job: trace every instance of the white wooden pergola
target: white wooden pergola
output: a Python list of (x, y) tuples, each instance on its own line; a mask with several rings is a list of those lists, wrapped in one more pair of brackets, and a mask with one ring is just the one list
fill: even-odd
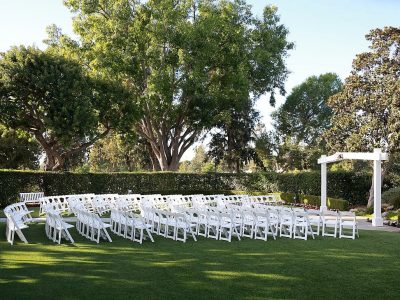
[(381, 162), (388, 159), (388, 153), (382, 153), (381, 149), (374, 149), (374, 153), (358, 152), (338, 152), (335, 154), (330, 156), (322, 155), (318, 162), (321, 166), (321, 211), (327, 210), (327, 164), (337, 162), (343, 160), (367, 160), (374, 161), (373, 183), (374, 185), (374, 216), (372, 220), (372, 226), (383, 226), (383, 221), (381, 213)]

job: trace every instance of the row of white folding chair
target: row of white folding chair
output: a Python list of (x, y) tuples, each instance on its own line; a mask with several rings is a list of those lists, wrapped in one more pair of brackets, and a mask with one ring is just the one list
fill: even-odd
[(185, 214), (181, 213), (176, 213), (164, 210), (157, 209), (148, 207), (145, 207), (143, 212), (147, 223), (152, 232), (158, 235), (178, 241), (186, 242), (188, 235), (191, 235), (194, 240), (197, 241), (196, 237), (194, 233), (193, 229), (196, 225), (189, 220)]
[[(351, 212), (323, 211), (321, 215), (322, 221), (322, 236), (335, 237), (339, 236), (339, 238), (349, 238), (354, 239), (359, 236), (357, 221), (355, 213)], [(350, 234), (345, 234), (348, 229), (352, 230)]]
[(65, 222), (62, 218), (59, 212), (54, 210), (48, 206), (45, 208), (46, 212), (46, 216), (45, 231), (48, 238), (54, 242), (61, 243), (61, 239), (64, 238), (72, 243), (75, 242), (70, 234), (68, 229), (73, 228), (74, 226)]
[[(214, 210), (209, 210), (202, 213), (206, 215), (206, 225), (202, 221), (202, 225), (206, 227), (206, 237), (211, 238), (217, 239), (224, 240), (231, 242), (232, 234), (236, 236), (239, 241), (240, 239), (240, 225), (236, 222), (234, 217), (228, 211)], [(201, 235), (201, 228), (199, 228), (199, 235)]]
[(152, 207), (160, 209), (167, 209), (168, 207), (168, 196), (164, 196), (160, 194), (155, 194), (153, 195), (143, 195), (142, 198), (141, 203), (142, 203), (147, 207)]
[[(237, 224), (240, 224), (240, 219), (242, 223), (242, 234), (245, 229), (250, 231), (246, 236), (251, 237), (256, 234), (260, 234), (266, 241), (269, 231), (274, 238), (277, 236), (277, 230), (279, 227), (279, 236), (307, 239), (308, 234), (314, 235), (312, 229), (309, 223), (308, 214), (302, 209), (278, 207), (261, 204), (255, 204), (253, 208), (242, 207), (234, 205), (228, 205), (228, 207), (237, 220)], [(251, 213), (260, 217), (258, 223), (266, 225), (267, 231), (262, 234), (258, 231), (253, 231), (256, 225), (255, 217), (251, 218)]]
[(310, 234), (314, 240), (314, 233), (312, 228), (310, 222), (307, 212), (299, 210), (287, 209), (281, 209), (279, 215), (280, 213), (280, 217), (279, 232), (281, 237), (287, 237), (297, 239), (302, 239), (307, 240)]
[(72, 212), (75, 215), (77, 215), (76, 208), (79, 207), (79, 208), (89, 212), (94, 212), (95, 210), (93, 206), (92, 200), (95, 195), (96, 194), (82, 194), (80, 195), (69, 195), (67, 198), (68, 207), (68, 211), (71, 215)]
[(4, 213), (7, 219), (6, 224), (6, 237), (8, 242), (13, 246), (15, 234), (16, 232), (18, 236), (24, 243), (28, 243), (26, 238), (22, 232), (22, 229), (28, 228), (28, 225), (26, 223), (30, 222), (34, 219), (31, 216), (32, 211), (28, 210), (24, 201), (19, 203), (11, 204), (4, 209)]
[(269, 210), (267, 206), (263, 205), (263, 209), (262, 210), (249, 207), (242, 207), (235, 205), (228, 205), (228, 210), (232, 216), (234, 220), (237, 227), (240, 228), (240, 236), (258, 239), (267, 240), (268, 235), (272, 235), (275, 240), (276, 238), (279, 225), (279, 212), (275, 210)]
[(141, 210), (140, 209), (140, 204), (142, 200), (143, 196), (139, 194), (130, 194), (126, 195), (119, 195), (116, 199), (116, 209), (119, 210), (132, 212)]
[(192, 206), (193, 208), (202, 210), (207, 208), (205, 207), (212, 206), (216, 207), (217, 205), (218, 200), (222, 195), (204, 195), (202, 196), (192, 197)]
[(280, 205), (280, 206), (284, 204), (284, 201), (283, 201), (277, 197), (279, 196), (272, 194), (266, 195), (254, 196), (250, 196), (249, 198), (249, 202), (252, 204), (257, 203), (269, 205)]
[(21, 203), (22, 202), (32, 204), (39, 204), (40, 202), (40, 198), (44, 197), (44, 192), (30, 192), (28, 193), (20, 193), (19, 195)]
[(108, 212), (110, 212), (111, 208), (116, 208), (116, 199), (118, 196), (118, 194), (96, 194), (92, 199), (92, 205), (94, 209), (95, 212), (97, 213), (101, 216)]
[(147, 225), (143, 217), (137, 214), (127, 211), (123, 211), (115, 209), (111, 209), (110, 222), (111, 227), (110, 230), (114, 233), (125, 238), (127, 238), (135, 242), (143, 243), (143, 239), (149, 238), (153, 243), (154, 241), (150, 231), (151, 225)]
[(112, 226), (103, 222), (99, 216), (95, 213), (84, 210), (82, 205), (80, 208), (76, 208), (77, 219), (76, 226), (77, 229), (80, 234), (89, 239), (98, 243), (99, 243), (101, 237), (108, 240), (110, 242), (112, 242), (111, 238), (106, 229)]
[(55, 210), (61, 213), (67, 212), (69, 210), (69, 206), (67, 201), (68, 197), (71, 197), (68, 195), (62, 195), (58, 196), (52, 196), (42, 197), (40, 200), (39, 216), (45, 214), (44, 207), (50, 204), (52, 204), (53, 205)]

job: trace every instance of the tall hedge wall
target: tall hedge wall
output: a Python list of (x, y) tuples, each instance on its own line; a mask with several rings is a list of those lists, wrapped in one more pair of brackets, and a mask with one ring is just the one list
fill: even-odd
[[(213, 193), (217, 191), (238, 190), (247, 191), (282, 192), (311, 195), (320, 195), (320, 172), (289, 173), (285, 174), (269, 173), (241, 174), (212, 173), (200, 174), (172, 173), (78, 173), (61, 173), (28, 171), (0, 170), (0, 207), (16, 201), (20, 192), (37, 191), (42, 191), (47, 195), (82, 193), (126, 193), (129, 189), (136, 193), (161, 193), (165, 194), (172, 193), (188, 194), (195, 193)], [(351, 172), (328, 172), (328, 197), (343, 198), (354, 204), (366, 203), (371, 181), (371, 174), (358, 174)], [(385, 185), (391, 187), (390, 182)]]

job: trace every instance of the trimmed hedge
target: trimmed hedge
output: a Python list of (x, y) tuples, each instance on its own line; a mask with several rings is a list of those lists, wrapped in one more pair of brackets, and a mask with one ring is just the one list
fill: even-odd
[[(154, 173), (66, 173), (31, 171), (0, 170), (0, 207), (16, 201), (20, 192), (37, 191), (42, 191), (47, 195), (54, 195), (84, 193), (118, 193), (123, 194), (130, 190), (134, 192), (143, 194), (156, 193), (173, 194), (171, 193), (188, 194), (201, 193), (205, 194), (216, 193), (220, 191), (243, 191), (247, 193), (254, 191), (260, 191), (261, 193), (282, 192), (281, 197), (289, 197), (285, 193), (300, 195), (320, 195), (320, 172), (288, 173), (283, 174), (273, 173), (234, 174), (220, 173), (195, 174), (162, 172)], [(371, 174), (359, 174), (352, 172), (328, 172), (328, 197), (345, 199), (354, 204), (366, 204), (371, 180)], [(308, 200), (315, 204), (317, 200), (308, 196)]]

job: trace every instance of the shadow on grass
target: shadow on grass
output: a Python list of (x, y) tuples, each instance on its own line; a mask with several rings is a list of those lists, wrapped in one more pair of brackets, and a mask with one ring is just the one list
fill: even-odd
[(75, 230), (70, 231), (77, 243), (57, 245), (45, 238), (43, 223), (32, 225), (25, 232), (30, 244), (26, 245), (19, 241), (12, 247), (5, 242), (4, 224), (0, 224), (0, 290), (3, 299), (41, 298), (80, 299), (118, 298), (163, 299), (251, 299), (382, 299), (395, 299), (399, 293), (398, 280), (400, 276), (400, 235), (394, 233), (372, 232), (361, 232), (361, 239), (355, 241), (327, 238), (306, 241), (292, 240), (282, 238), (266, 242), (247, 239), (230, 243), (200, 238), (198, 242), (190, 240), (184, 244), (156, 236), (154, 244), (147, 241), (140, 245), (113, 235), (113, 242), (93, 243), (80, 236)]

